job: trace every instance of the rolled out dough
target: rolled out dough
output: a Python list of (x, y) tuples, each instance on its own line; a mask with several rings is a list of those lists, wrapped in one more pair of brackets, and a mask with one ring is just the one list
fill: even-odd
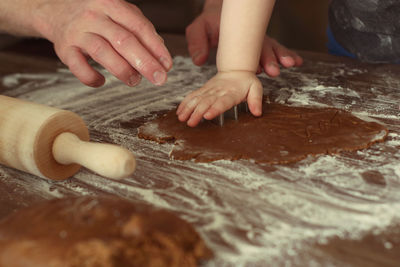
[(198, 260), (210, 258), (212, 254), (191, 225), (169, 212), (161, 210), (156, 210), (144, 205), (137, 205), (117, 198), (102, 198), (79, 197), (73, 198), (51, 200), (35, 206), (21, 210), (0, 221), (0, 267), (42, 266), (63, 267), (114, 267), (137, 266), (197, 266)]
[(257, 118), (248, 113), (240, 113), (238, 121), (226, 119), (225, 124), (221, 127), (210, 121), (206, 121), (194, 128), (190, 128), (184, 123), (179, 122), (174, 110), (140, 127), (138, 135), (141, 138), (156, 141), (160, 143), (171, 142), (175, 144), (170, 155), (173, 159), (182, 160), (188, 160), (193, 159), (198, 162), (207, 162), (224, 159), (228, 160), (251, 159), (259, 163), (281, 164), (295, 162), (305, 158), (309, 155), (330, 154), (345, 151), (350, 151), (367, 148), (374, 143), (384, 140), (388, 132), (386, 128), (375, 122), (368, 122), (360, 119), (345, 111), (333, 108), (322, 108), (294, 107), (277, 104), (263, 104), (263, 116)]

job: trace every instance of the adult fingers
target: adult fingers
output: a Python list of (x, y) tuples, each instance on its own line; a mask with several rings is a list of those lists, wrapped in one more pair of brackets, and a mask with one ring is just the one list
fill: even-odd
[(277, 59), (278, 59), (282, 66), (286, 67), (287, 68), (295, 66), (294, 53), (289, 50), (285, 47), (281, 45), (276, 41), (272, 39), (270, 39), (270, 41), (272, 44), (273, 50)]
[(279, 65), (278, 65), (276, 56), (273, 49), (271, 40), (266, 38), (264, 42), (263, 43), (263, 47), (261, 53), (260, 61), (262, 66), (264, 70), (269, 76), (274, 77), (278, 76), (280, 73)]
[(289, 68), (295, 66), (300, 66), (303, 62), (301, 57), (300, 57), (294, 52), (288, 49), (276, 41), (277, 40), (270, 39), (272, 43), (273, 49), (273, 50), (275, 54), (282, 66)]
[(215, 21), (214, 21), (206, 23), (206, 27), (208, 34), (208, 38), (211, 45), (211, 47), (217, 47), (219, 40), (219, 31), (220, 27), (219, 20)]
[(295, 59), (295, 65), (297, 66), (301, 66), (303, 63), (304, 62), (302, 57), (296, 54), (294, 57)]
[(197, 65), (203, 65), (206, 61), (208, 57), (209, 51), (209, 47), (207, 29), (205, 21), (200, 17), (196, 18), (186, 29), (186, 41), (187, 39), (189, 53), (192, 58), (193, 63)]
[[(161, 64), (167, 72), (172, 66), (172, 59), (161, 37), (157, 33), (153, 25), (142, 13), (139, 8), (132, 4), (130, 4), (124, 1), (120, 1), (121, 5), (117, 5), (113, 6), (106, 11), (109, 16), (113, 21), (122, 26), (130, 32), (133, 33), (142, 46), (153, 56), (155, 60)], [(119, 36), (117, 34), (112, 38), (116, 38), (115, 41), (124, 42), (126, 35)]]
[(72, 73), (84, 84), (93, 87), (98, 87), (104, 84), (105, 80), (104, 76), (97, 71), (87, 62), (87, 58), (83, 55), (82, 51), (77, 47), (71, 46), (63, 49), (59, 47), (55, 47), (55, 49), (62, 62), (67, 65)]
[(165, 69), (161, 64), (142, 44), (135, 35), (111, 20), (105, 19), (100, 19), (97, 24), (93, 26), (92, 30), (96, 33), (101, 32), (101, 35), (107, 40), (123, 59), (129, 63), (133, 68), (154, 84), (161, 85), (166, 82), (167, 76)]
[(137, 71), (133, 69), (131, 65), (114, 50), (108, 42), (101, 37), (95, 34), (88, 33), (83, 36), (79, 41), (79, 46), (86, 51), (89, 56), (108, 70), (112, 74), (125, 83), (130, 86), (135, 86), (141, 81), (141, 77)]

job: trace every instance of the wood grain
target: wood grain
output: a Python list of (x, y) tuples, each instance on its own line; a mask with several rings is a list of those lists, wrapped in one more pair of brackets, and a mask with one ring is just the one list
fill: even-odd
[[(186, 93), (200, 86), (216, 72), (213, 65), (198, 68), (191, 65), (189, 59), (176, 58), (166, 86), (156, 87), (145, 81), (137, 88), (128, 88), (109, 76), (107, 84), (98, 90), (82, 86), (68, 72), (55, 70), (52, 75), (4, 75), (2, 80), (18, 79), (14, 85), (3, 86), (3, 94), (74, 111), (87, 122), (93, 140), (122, 145), (137, 155), (137, 169), (133, 176), (123, 181), (108, 180), (85, 170), (66, 181), (56, 183), (44, 180), (4, 167), (0, 167), (0, 216), (4, 216), (13, 210), (42, 200), (75, 195), (113, 195), (137, 202), (145, 203), (170, 210), (193, 224), (216, 254), (216, 258), (209, 266), (260, 266), (271, 265), (306, 266), (312, 264), (342, 266), (365, 266), (394, 265), (400, 252), (398, 228), (400, 201), (400, 135), (399, 110), (400, 67), (392, 65), (370, 65), (322, 54), (303, 52), (305, 60), (304, 67), (283, 71), (279, 78), (261, 77), (265, 90), (272, 102), (297, 106), (326, 106), (344, 109), (363, 119), (372, 119), (386, 126), (389, 130), (387, 141), (358, 152), (347, 152), (332, 156), (310, 157), (298, 163), (285, 166), (258, 165), (247, 161), (221, 161), (203, 164), (170, 160), (168, 155), (172, 148), (170, 144), (159, 145), (136, 138), (137, 128), (145, 122), (175, 107)], [(345, 257), (340, 249), (345, 248)]]

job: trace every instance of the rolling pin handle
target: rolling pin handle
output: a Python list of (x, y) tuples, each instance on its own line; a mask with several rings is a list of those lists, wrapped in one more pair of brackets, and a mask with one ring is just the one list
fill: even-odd
[(114, 179), (120, 179), (128, 177), (134, 172), (136, 165), (135, 159), (132, 153), (126, 149), (115, 145), (98, 143), (86, 142), (81, 140), (74, 134), (66, 132), (57, 136), (53, 144), (52, 150), (54, 159), (59, 163), (66, 165), (74, 163), (81, 165), (93, 171), (102, 176)]

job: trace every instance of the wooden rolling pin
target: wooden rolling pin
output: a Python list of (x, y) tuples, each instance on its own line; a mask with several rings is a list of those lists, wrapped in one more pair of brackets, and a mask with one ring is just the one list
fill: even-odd
[(0, 95), (0, 163), (38, 176), (58, 180), (65, 179), (75, 174), (80, 169), (81, 165), (105, 177), (116, 179), (124, 178), (132, 174), (136, 166), (135, 158), (131, 152), (124, 148), (114, 145), (89, 142), (89, 132), (83, 120), (75, 113)]

